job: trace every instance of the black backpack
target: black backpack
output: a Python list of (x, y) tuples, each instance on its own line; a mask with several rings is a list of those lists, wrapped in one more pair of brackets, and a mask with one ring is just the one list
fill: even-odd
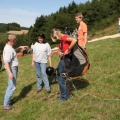
[(75, 44), (75, 45), (72, 50), (72, 51), (69, 55), (69, 57), (65, 57), (64, 61), (65, 63), (65, 74), (66, 72), (68, 76), (71, 77), (75, 77), (84, 75), (86, 73), (90, 66), (90, 64), (87, 53), (86, 52), (86, 51), (77, 44)]

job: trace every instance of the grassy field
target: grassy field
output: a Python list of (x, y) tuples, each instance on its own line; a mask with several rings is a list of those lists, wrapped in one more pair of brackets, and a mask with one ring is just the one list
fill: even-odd
[[(4, 68), (0, 73), (0, 120), (120, 120), (120, 63), (119, 65), (120, 57), (120, 38), (114, 39), (108, 39), (87, 44), (87, 50), (89, 57), (91, 65), (90, 70), (88, 70), (86, 74), (79, 80), (75, 80), (73, 81), (77, 89), (76, 91), (71, 92), (75, 95), (71, 97), (69, 101), (62, 103), (57, 103), (57, 96), (54, 96), (45, 101), (43, 99), (50, 95), (43, 89), (41, 93), (36, 93), (37, 89), (35, 71), (31, 66), (31, 55), (19, 58), (19, 72), (17, 82), (17, 88), (12, 98), (13, 109), (11, 111), (7, 111), (3, 110), (3, 99), (5, 92), (7, 84), (6, 74)], [(53, 76), (49, 78), (50, 82), (52, 91), (50, 94), (51, 95), (55, 94), (60, 91), (58, 85)], [(56, 67), (59, 60), (58, 55), (52, 55), (53, 66)]]
[(95, 32), (92, 32), (92, 30), (89, 34), (89, 30), (88, 29), (88, 33), (90, 36), (90, 38), (88, 38), (89, 40), (102, 37), (104, 36), (113, 35), (118, 33), (118, 22), (115, 23), (108, 27), (104, 29), (96, 31), (95, 29)]
[(24, 34), (28, 33), (28, 30), (22, 30), (20, 31), (10, 31), (6, 33), (0, 33), (0, 42), (1, 42), (7, 39), (8, 34), (12, 34), (17, 35)]
[(23, 30), (19, 31), (10, 31), (6, 33), (10, 34), (14, 34), (16, 35), (20, 34), (24, 34), (28, 33), (28, 30)]

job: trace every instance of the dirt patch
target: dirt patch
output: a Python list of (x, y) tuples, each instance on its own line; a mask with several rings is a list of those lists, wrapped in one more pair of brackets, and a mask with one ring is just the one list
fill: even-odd
[(102, 37), (100, 38), (96, 38), (89, 41), (87, 42), (92, 42), (100, 40), (102, 40), (110, 38), (115, 38), (120, 37), (120, 33), (112, 35)]

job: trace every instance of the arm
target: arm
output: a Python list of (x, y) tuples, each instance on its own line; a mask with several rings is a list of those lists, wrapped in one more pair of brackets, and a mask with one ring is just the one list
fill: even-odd
[(15, 49), (15, 50), (17, 53), (20, 52), (20, 51), (26, 49), (24, 48), (28, 48), (28, 46), (21, 46)]
[(71, 43), (69, 47), (70, 51), (76, 43), (77, 41), (75, 38), (69, 37), (66, 39), (66, 41), (71, 42)]
[(15, 49), (16, 53), (17, 53), (21, 51), (21, 48), (19, 47)]
[(32, 66), (34, 66), (34, 54), (32, 54)]
[(86, 48), (87, 38), (87, 33), (85, 31), (84, 36), (84, 42), (85, 40), (84, 44), (84, 48)]
[(47, 44), (47, 49), (48, 47), (47, 52), (47, 57), (49, 61), (50, 66), (52, 66), (51, 53), (52, 52), (51, 48), (49, 44)]
[(8, 62), (6, 62), (5, 65), (5, 67), (8, 73), (9, 78), (12, 79), (13, 79), (14, 75), (13, 77), (13, 74), (11, 70)]
[(77, 41), (75, 38), (69, 37), (65, 40), (69, 42), (70, 42), (70, 46), (69, 47), (65, 52), (65, 54), (69, 54), (70, 51), (76, 43)]
[(48, 58), (50, 66), (52, 66), (52, 63), (51, 56), (48, 56)]
[(83, 28), (83, 32), (84, 42), (83, 48), (86, 48), (87, 38), (87, 33), (88, 29), (87, 31), (87, 25), (84, 23), (82, 27)]

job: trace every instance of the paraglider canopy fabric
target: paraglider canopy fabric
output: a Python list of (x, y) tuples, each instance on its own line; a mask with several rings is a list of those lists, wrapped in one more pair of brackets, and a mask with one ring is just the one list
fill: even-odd
[(71, 53), (69, 55), (69, 59), (67, 58), (68, 59), (64, 59), (65, 65), (65, 71), (69, 77), (73, 77), (80, 76), (84, 74), (85, 74), (88, 69), (90, 64), (88, 58), (87, 54), (84, 49), (83, 49), (79, 46), (76, 44), (73, 48)]

